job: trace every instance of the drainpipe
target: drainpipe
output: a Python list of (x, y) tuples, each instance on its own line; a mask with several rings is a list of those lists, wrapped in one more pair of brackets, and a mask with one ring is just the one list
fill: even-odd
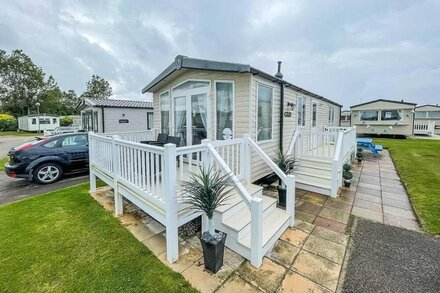
[(280, 110), (279, 125), (280, 129), (279, 140), (279, 148), (282, 153), (283, 153), (283, 139), (284, 113), (284, 86), (285, 82), (282, 80), (283, 76), (281, 72), (281, 61), (278, 61), (278, 72), (274, 75), (279, 79), (278, 82), (280, 86)]
[(105, 133), (105, 128), (104, 117), (105, 119), (104, 114), (104, 107), (101, 107), (102, 117), (102, 133)]

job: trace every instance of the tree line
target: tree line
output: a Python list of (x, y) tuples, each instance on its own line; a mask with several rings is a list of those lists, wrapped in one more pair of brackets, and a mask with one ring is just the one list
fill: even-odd
[(100, 98), (107, 99), (113, 94), (109, 82), (97, 75), (93, 75), (86, 85), (86, 89), (79, 97), (74, 90), (62, 90), (51, 74), (47, 78), (42, 68), (33, 63), (30, 57), (25, 54), (22, 50), (14, 50), (9, 54), (0, 48), (0, 113), (6, 113), (17, 117), (37, 112), (36, 102), (40, 102), (39, 113), (45, 113), (61, 115), (69, 115), (78, 114), (77, 106), (81, 99), (86, 98)]

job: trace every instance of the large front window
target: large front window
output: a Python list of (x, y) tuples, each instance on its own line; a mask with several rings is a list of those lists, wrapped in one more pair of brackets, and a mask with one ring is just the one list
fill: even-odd
[(360, 120), (363, 121), (378, 121), (378, 111), (374, 110), (368, 110), (364, 111), (361, 111), (360, 114)]
[(300, 126), (305, 126), (306, 116), (306, 98), (302, 97), (297, 97), (297, 125)]
[(383, 121), (396, 120), (400, 120), (401, 118), (400, 110), (381, 110), (381, 120)]
[(233, 82), (215, 82), (216, 90), (216, 136), (217, 140), (221, 140), (228, 139), (233, 137), (233, 107), (234, 103), (233, 96)]
[(160, 107), (161, 129), (161, 133), (169, 134), (170, 132), (169, 128), (170, 124), (169, 125), (170, 117), (170, 95), (169, 91), (166, 92), (161, 94), (160, 97)]
[(272, 127), (273, 99), (272, 88), (258, 83), (258, 98), (257, 105), (258, 109), (257, 120), (257, 141), (263, 141), (272, 139)]

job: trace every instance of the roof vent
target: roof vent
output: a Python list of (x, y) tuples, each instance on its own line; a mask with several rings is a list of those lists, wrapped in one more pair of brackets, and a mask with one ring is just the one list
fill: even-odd
[(275, 75), (275, 77), (280, 78), (278, 79), (282, 79), (283, 78), (283, 74), (281, 72), (281, 63), (283, 62), (279, 61), (278, 62), (278, 71)]

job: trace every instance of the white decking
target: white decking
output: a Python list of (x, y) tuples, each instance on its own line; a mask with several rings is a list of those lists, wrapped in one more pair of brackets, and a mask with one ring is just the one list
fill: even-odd
[(353, 158), (356, 151), (356, 127), (324, 127), (324, 131), (308, 131), (296, 130), (289, 146), (288, 153), (294, 155), (296, 161), (294, 171), (297, 187), (306, 190), (335, 197), (338, 193), (343, 181), (342, 174), (342, 167), (344, 163), (350, 163)]
[[(356, 149), (356, 128), (337, 128), (327, 128), (324, 132), (296, 131), (293, 137), (288, 151), (295, 155), (296, 161), (294, 172), (296, 176), (284, 174), (260, 147), (247, 135), (242, 138), (220, 141), (205, 140), (199, 145), (180, 147), (170, 144), (160, 147), (138, 143), (143, 140), (154, 140), (154, 131), (144, 132), (109, 134), (100, 135), (89, 133), (91, 191), (96, 190), (96, 176), (101, 179), (114, 189), (115, 203), (115, 211), (117, 215), (123, 213), (122, 199), (126, 198), (166, 227), (167, 251), (167, 260), (172, 263), (178, 259), (178, 227), (201, 215), (180, 202), (181, 193), (179, 189), (180, 181), (188, 179), (188, 175), (202, 167), (211, 167), (229, 176), (233, 185), (233, 197), (227, 204), (218, 209), (214, 217), (216, 227), (228, 234), (226, 245), (250, 261), (255, 268), (261, 265), (263, 257), (272, 247), (287, 227), (294, 225), (295, 183), (300, 188), (335, 197), (342, 184), (342, 165), (353, 157)], [(263, 196), (261, 187), (251, 184), (252, 172), (251, 159), (255, 155), (276, 174), (287, 187), (286, 210), (276, 207), (276, 200)], [(206, 218), (202, 215), (202, 230), (206, 230)]]
[[(288, 226), (294, 226), (295, 180), (293, 175), (285, 175), (249, 136), (237, 139), (210, 142), (206, 140), (200, 145), (176, 148), (174, 144), (168, 144), (163, 147), (152, 146), (130, 141), (153, 140), (154, 132), (143, 134), (98, 135), (89, 133), (91, 191), (96, 189), (96, 177), (100, 178), (114, 189), (116, 214), (122, 214), (122, 197), (126, 198), (165, 226), (167, 243), (167, 258), (170, 263), (178, 259), (178, 227), (201, 215), (179, 201), (180, 194), (179, 187), (181, 180), (187, 180), (189, 172), (196, 172), (200, 166), (210, 167), (229, 175), (234, 189), (233, 200), (218, 210), (215, 219), (217, 227), (228, 234), (227, 246), (251, 261), (252, 265), (259, 267), (262, 262), (262, 258)], [(251, 154), (257, 154), (281, 179), (287, 186), (286, 210), (277, 208), (274, 200), (262, 196), (261, 187), (251, 184)], [(202, 226), (206, 226), (206, 219), (202, 216)], [(122, 135), (126, 140), (120, 139)]]
[(435, 132), (435, 121), (415, 120), (414, 123), (414, 135), (423, 135), (434, 136)]

